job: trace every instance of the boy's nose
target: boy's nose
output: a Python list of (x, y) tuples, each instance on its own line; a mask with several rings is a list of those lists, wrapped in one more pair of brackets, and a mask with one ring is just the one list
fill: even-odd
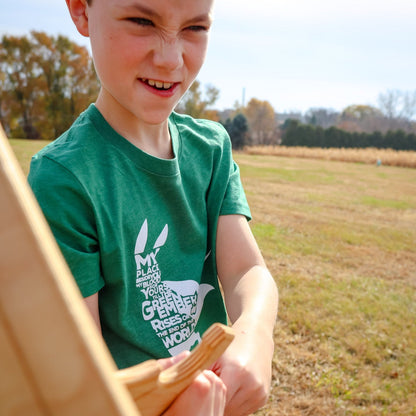
[(183, 51), (182, 46), (180, 41), (176, 39), (161, 39), (160, 43), (154, 52), (154, 62), (155, 66), (170, 70), (171, 71), (177, 69), (183, 65)]

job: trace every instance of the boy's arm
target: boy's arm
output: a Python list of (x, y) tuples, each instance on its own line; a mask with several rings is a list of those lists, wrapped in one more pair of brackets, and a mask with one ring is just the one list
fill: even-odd
[(228, 314), (236, 333), (235, 339), (221, 358), (214, 365), (213, 369), (221, 378), (227, 387), (227, 403), (225, 415), (229, 416), (250, 414), (265, 404), (270, 389), (271, 377), (271, 364), (274, 350), (273, 331), (277, 315), (278, 297), (277, 287), (265, 264), (262, 256), (245, 217), (238, 215), (228, 215), (219, 217), (217, 236), (217, 245), (216, 250), (218, 274), (222, 285)]
[(88, 297), (84, 298), (84, 300), (88, 309), (92, 316), (101, 334), (101, 327), (99, 314), (98, 299), (98, 292)]

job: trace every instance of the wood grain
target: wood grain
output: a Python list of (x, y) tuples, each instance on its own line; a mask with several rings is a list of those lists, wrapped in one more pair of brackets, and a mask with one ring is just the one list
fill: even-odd
[(218, 323), (211, 326), (205, 333), (202, 338), (202, 342), (197, 346), (187, 358), (173, 366), (163, 371), (160, 365), (157, 361), (148, 361), (142, 364), (124, 370), (120, 370), (116, 375), (119, 380), (127, 386), (140, 411), (143, 416), (157, 416), (167, 409), (174, 400), (194, 379), (201, 371), (210, 367), (222, 354), (235, 337), (232, 329), (224, 325)]
[(104, 415), (140, 415), (126, 388), (114, 379), (116, 367), (86, 308), (76, 285), (10, 147), (0, 125), (0, 348), (0, 362), (1, 376), (0, 389), (1, 415)]

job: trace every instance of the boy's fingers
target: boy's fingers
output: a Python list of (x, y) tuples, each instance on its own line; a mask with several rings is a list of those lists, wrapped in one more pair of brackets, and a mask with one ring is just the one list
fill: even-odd
[(227, 387), (227, 400), (225, 412), (225, 416), (242, 416), (251, 414), (266, 403), (267, 399), (267, 393), (264, 389), (263, 384), (256, 380), (251, 373), (247, 373), (245, 369), (233, 367), (222, 369), (219, 375), (224, 383)]
[(163, 371), (164, 370), (176, 364), (186, 358), (190, 353), (189, 351), (184, 351), (179, 354), (175, 356), (163, 359), (159, 359), (158, 362), (161, 366)]

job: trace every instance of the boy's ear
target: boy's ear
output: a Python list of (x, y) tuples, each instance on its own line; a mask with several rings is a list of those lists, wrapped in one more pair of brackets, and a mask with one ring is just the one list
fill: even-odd
[(67, 6), (69, 10), (72, 19), (76, 27), (80, 34), (87, 37), (89, 36), (88, 21), (88, 16), (86, 0), (66, 0)]

